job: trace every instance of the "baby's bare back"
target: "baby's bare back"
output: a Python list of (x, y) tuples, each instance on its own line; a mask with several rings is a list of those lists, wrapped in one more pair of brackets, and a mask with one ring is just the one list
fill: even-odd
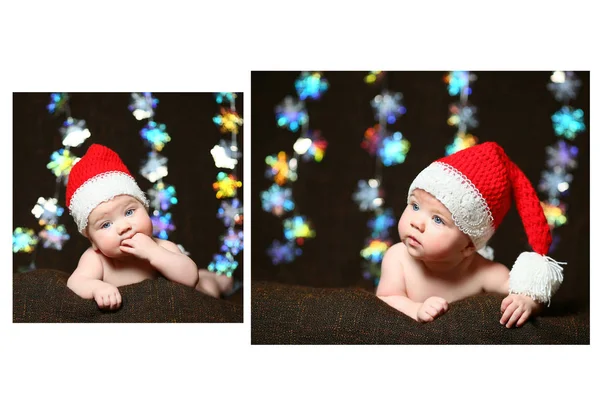
[(452, 277), (442, 274), (435, 274), (425, 268), (422, 262), (414, 259), (408, 253), (403, 243), (399, 244), (403, 247), (398, 251), (403, 268), (406, 292), (409, 299), (416, 302), (423, 302), (430, 297), (434, 296), (443, 298), (449, 303), (469, 297), (483, 292), (483, 282), (485, 271), (487, 271), (489, 262), (483, 258), (478, 254), (473, 255), (475, 257), (467, 272), (458, 277)]

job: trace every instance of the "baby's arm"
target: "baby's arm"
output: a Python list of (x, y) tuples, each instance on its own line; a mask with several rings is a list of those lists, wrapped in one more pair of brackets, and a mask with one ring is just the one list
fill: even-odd
[(115, 309), (121, 305), (121, 296), (117, 288), (113, 285), (103, 281), (103, 268), (101, 260), (98, 255), (92, 249), (88, 249), (81, 257), (76, 270), (72, 273), (67, 282), (67, 287), (83, 299), (94, 299), (100, 308)]
[(380, 281), (376, 291), (376, 296), (389, 305), (415, 320), (418, 320), (417, 314), (420, 304), (414, 302), (407, 297), (405, 286), (404, 273), (401, 262), (400, 247), (401, 244), (396, 244), (389, 248), (383, 257)]
[(509, 328), (516, 324), (516, 328), (522, 326), (527, 320), (531, 316), (538, 314), (542, 309), (542, 304), (535, 301), (528, 296), (520, 294), (509, 294), (509, 271), (507, 267), (498, 263), (490, 262), (486, 267), (484, 274), (483, 289), (486, 292), (498, 293), (506, 296), (501, 303), (501, 312), (502, 316), (500, 320), (501, 324)]
[(170, 280), (193, 288), (197, 285), (199, 278), (197, 266), (193, 260), (181, 252), (177, 245), (167, 240), (163, 240), (157, 239), (159, 250), (156, 254), (156, 256), (152, 256), (149, 260), (152, 266), (160, 272), (166, 278)]

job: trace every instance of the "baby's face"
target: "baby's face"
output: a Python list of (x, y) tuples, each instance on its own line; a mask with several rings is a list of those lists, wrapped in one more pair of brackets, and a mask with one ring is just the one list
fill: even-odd
[(85, 234), (91, 242), (94, 250), (98, 250), (107, 257), (116, 258), (132, 256), (120, 250), (121, 242), (126, 239), (130, 238), (137, 233), (141, 233), (151, 237), (153, 228), (151, 220), (143, 204), (133, 197), (126, 195), (120, 195), (107, 202), (102, 203), (92, 210), (88, 218), (88, 224)]
[(465, 255), (464, 249), (470, 245), (470, 239), (456, 227), (448, 210), (442, 203), (430, 194), (420, 189), (415, 189), (409, 198), (409, 202), (400, 219), (398, 226), (399, 234), (410, 255), (419, 260), (439, 261), (459, 259)]

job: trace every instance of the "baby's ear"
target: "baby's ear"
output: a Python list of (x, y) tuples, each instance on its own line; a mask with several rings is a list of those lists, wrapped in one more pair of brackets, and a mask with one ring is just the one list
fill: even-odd
[(472, 255), (476, 252), (476, 249), (474, 244), (469, 238), (468, 244), (462, 251), (463, 254), (465, 258)]

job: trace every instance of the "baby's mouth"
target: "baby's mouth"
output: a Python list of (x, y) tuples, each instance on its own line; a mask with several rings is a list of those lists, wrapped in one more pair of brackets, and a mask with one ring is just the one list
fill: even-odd
[(408, 239), (409, 243), (421, 245), (421, 244), (417, 239), (412, 236), (408, 235), (410, 236), (407, 236), (407, 241)]

